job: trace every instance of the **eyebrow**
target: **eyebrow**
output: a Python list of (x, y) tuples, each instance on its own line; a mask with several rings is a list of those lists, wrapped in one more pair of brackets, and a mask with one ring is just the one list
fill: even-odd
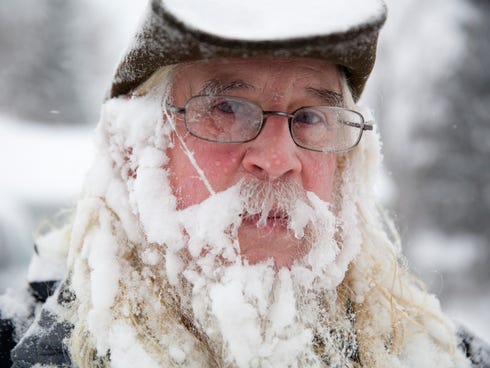
[(342, 106), (343, 104), (343, 98), (342, 94), (340, 94), (331, 90), (323, 88), (319, 88), (309, 87), (306, 90), (311, 94), (312, 94), (318, 98), (319, 98), (330, 106)]
[[(203, 86), (198, 92), (199, 95), (218, 95), (235, 90), (246, 89), (255, 89), (254, 86), (242, 80), (237, 80), (227, 81), (219, 79), (210, 79), (205, 82)], [(343, 96), (340, 94), (331, 90), (324, 88), (307, 87), (305, 91), (318, 98), (328, 105), (331, 106), (343, 106)]]
[(203, 87), (198, 91), (199, 95), (218, 95), (223, 94), (230, 91), (238, 89), (256, 89), (253, 85), (247, 83), (242, 80), (226, 81), (221, 80), (217, 79), (212, 79), (205, 82)]

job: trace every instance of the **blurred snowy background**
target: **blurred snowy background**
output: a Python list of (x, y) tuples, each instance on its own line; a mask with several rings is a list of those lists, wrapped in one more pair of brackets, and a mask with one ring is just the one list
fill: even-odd
[[(384, 142), (386, 174), (380, 184), (381, 197), (395, 217), (411, 267), (427, 284), (430, 291), (440, 295), (443, 307), (455, 320), (460, 321), (489, 342), (490, 338), (490, 125), (490, 2), (482, 0), (389, 0), (389, 20), (381, 35), (377, 66), (361, 102), (374, 109)], [(145, 5), (145, 0), (98, 1), (92, 0), (1, 0), (0, 5), (0, 213), (0, 293), (6, 288), (22, 285), (32, 249), (32, 235), (41, 219), (73, 206), (93, 154), (91, 141), (100, 105), (116, 64), (135, 29)]]

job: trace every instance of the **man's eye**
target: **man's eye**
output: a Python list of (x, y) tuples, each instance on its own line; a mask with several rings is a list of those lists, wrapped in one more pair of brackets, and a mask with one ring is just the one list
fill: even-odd
[(238, 102), (232, 101), (223, 101), (216, 104), (212, 107), (212, 110), (214, 110), (218, 112), (229, 114), (235, 114), (239, 113), (242, 109), (242, 104)]
[(320, 115), (312, 111), (301, 111), (296, 114), (294, 118), (294, 123), (307, 124), (311, 125), (316, 124), (322, 123), (324, 122), (324, 118)]

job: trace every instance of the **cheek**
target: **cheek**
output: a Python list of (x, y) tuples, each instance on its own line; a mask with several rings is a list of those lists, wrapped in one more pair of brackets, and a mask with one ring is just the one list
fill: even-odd
[[(185, 140), (188, 149), (192, 152), (197, 165), (203, 173), (206, 179), (213, 190), (217, 192), (227, 189), (238, 181), (238, 173), (240, 165), (240, 151), (229, 145), (221, 145), (201, 141), (195, 142), (195, 138), (191, 137)], [(191, 205), (198, 204), (209, 197), (210, 193), (208, 189), (183, 149), (178, 142), (174, 148), (169, 149), (168, 155), (170, 160), (168, 167), (170, 174), (170, 181), (173, 192), (179, 201), (179, 208), (185, 208)]]
[(311, 156), (306, 159), (306, 163), (303, 164), (303, 181), (305, 190), (313, 192), (323, 201), (330, 202), (332, 198), (334, 188), (335, 176), (337, 164), (337, 155), (331, 154), (312, 153)]
[(241, 160), (236, 152), (231, 151), (227, 149), (223, 150), (214, 148), (215, 149), (207, 150), (203, 149), (199, 152), (195, 150), (195, 157), (199, 167), (201, 168), (214, 190), (219, 191), (229, 188), (228, 185), (224, 186), (234, 178)]

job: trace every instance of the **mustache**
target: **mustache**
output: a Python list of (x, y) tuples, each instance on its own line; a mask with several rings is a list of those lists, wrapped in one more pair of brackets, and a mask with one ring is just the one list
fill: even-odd
[(290, 215), (300, 200), (308, 204), (306, 193), (300, 185), (294, 182), (283, 180), (269, 181), (257, 179), (249, 179), (241, 182), (239, 191), (243, 209), (242, 217), (257, 219), (257, 226), (261, 227), (265, 226), (268, 220), (284, 222), (288, 222)]

